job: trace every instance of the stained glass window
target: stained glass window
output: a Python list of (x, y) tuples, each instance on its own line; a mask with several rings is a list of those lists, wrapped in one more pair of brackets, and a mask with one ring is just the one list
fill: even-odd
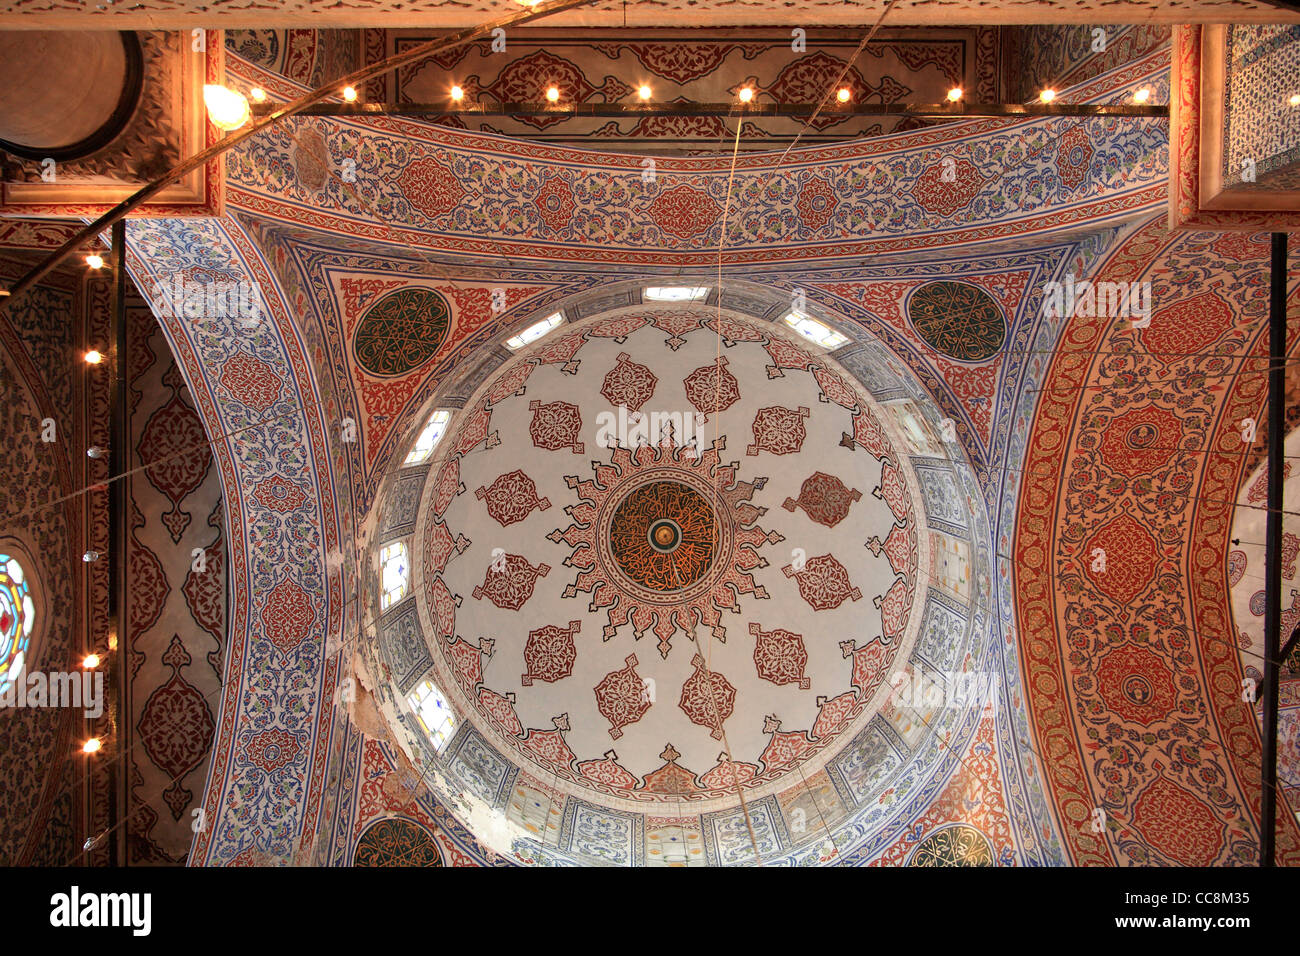
[(405, 466), (419, 464), (428, 459), (434, 448), (444, 435), (452, 413), (448, 410), (440, 409), (433, 412), (425, 428), (420, 434), (414, 446), (404, 461)]
[(791, 312), (784, 317), (785, 323), (805, 338), (827, 349), (835, 349), (850, 341), (847, 337), (835, 331), (819, 321), (810, 318), (798, 312)]
[(505, 342), (506, 346), (512, 350), (518, 350), (535, 341), (563, 323), (563, 315), (558, 312), (530, 326), (518, 335), (512, 337)]
[(409, 575), (409, 564), (407, 550), (404, 544), (399, 541), (384, 546), (380, 553), (381, 573), (381, 609), (385, 610), (403, 598), (407, 594)]
[(7, 554), (0, 554), (0, 692), (5, 691), (21, 672), (27, 659), (35, 623), (35, 610), (24, 569), (17, 559)]
[(454, 734), (456, 726), (456, 718), (441, 691), (430, 681), (426, 680), (409, 695), (407, 700), (436, 751), (440, 751), (450, 737)]

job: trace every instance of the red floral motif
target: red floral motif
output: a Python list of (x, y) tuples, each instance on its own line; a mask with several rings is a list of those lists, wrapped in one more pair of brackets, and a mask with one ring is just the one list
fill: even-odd
[(398, 188), (410, 205), (430, 219), (436, 219), (449, 213), (462, 201), (466, 192), (451, 169), (431, 157), (424, 157), (411, 163), (403, 170), (398, 179)]
[(1133, 824), (1154, 848), (1169, 859), (1187, 866), (1209, 866), (1216, 862), (1223, 845), (1224, 825), (1209, 806), (1195, 794), (1164, 777), (1159, 777), (1139, 795), (1134, 808)]
[(281, 379), (267, 363), (245, 352), (238, 352), (224, 364), (219, 381), (233, 399), (259, 413), (263, 412), (278, 400), (283, 383)]
[(1099, 450), (1105, 463), (1115, 471), (1130, 478), (1153, 472), (1169, 463), (1181, 446), (1185, 434), (1180, 418), (1172, 412), (1154, 405), (1131, 409), (1115, 417), (1104, 431)]
[(818, 365), (813, 371), (813, 375), (822, 392), (820, 399), (824, 402), (833, 402), (848, 410), (853, 411), (857, 409), (859, 400), (858, 396), (841, 376)]
[(617, 317), (598, 320), (587, 326), (584, 332), (588, 338), (602, 337), (613, 339), (621, 344), (628, 335), (647, 324), (645, 316), (635, 315), (626, 315)]
[[(887, 75), (882, 76), (879, 86), (872, 86), (855, 67), (851, 66), (841, 75), (845, 68), (844, 61), (820, 52), (803, 56), (787, 65), (767, 90), (780, 104), (818, 102), (832, 84), (850, 88), (853, 102), (861, 103), (870, 98), (879, 97), (881, 102), (890, 103), (904, 98), (912, 90)], [(820, 130), (844, 121), (845, 117), (830, 111), (824, 111), (810, 122), (813, 128)]]
[(149, 756), (157, 766), (173, 779), (179, 779), (197, 766), (210, 749), (215, 725), (210, 710), (200, 690), (186, 680), (180, 669), (192, 662), (178, 635), (173, 637), (162, 659), (172, 670), (172, 675), (166, 683), (156, 688), (147, 700), (139, 721), (139, 731)]
[(576, 204), (569, 184), (558, 176), (549, 177), (532, 201), (538, 209), (544, 224), (553, 232), (562, 232), (571, 221)]
[[(206, 564), (201, 572), (195, 571), (192, 564), (187, 574), (182, 590), (188, 606), (196, 622), (221, 643), (225, 639), (225, 576), (224, 572), (225, 552), (219, 537), (216, 542), (206, 549)], [(136, 591), (139, 581), (132, 575), (132, 591)]]
[(857, 602), (861, 597), (860, 589), (852, 586), (845, 567), (829, 554), (807, 559), (803, 569), (797, 572), (791, 564), (782, 569), (786, 577), (795, 577), (801, 595), (814, 610), (825, 610), (837, 608), (847, 597)]
[(1148, 648), (1125, 644), (1108, 652), (1098, 667), (1096, 676), (1098, 691), (1108, 707), (1123, 719), (1146, 726), (1168, 718), (1178, 699), (1172, 673), (1160, 657)]
[(639, 720), (651, 705), (648, 684), (636, 673), (637, 659), (635, 655), (629, 655), (625, 660), (625, 668), (607, 674), (594, 689), (598, 710), (610, 723), (609, 735), (615, 740), (622, 736), (622, 728)]
[[(648, 116), (641, 118), (629, 134), (628, 138), (644, 137), (650, 139), (680, 139), (719, 138), (727, 133), (726, 123), (718, 116), (678, 116)], [(675, 103), (690, 103), (686, 97), (677, 97), (668, 102)], [(605, 128), (612, 132), (617, 130), (617, 123), (611, 123)]]
[(651, 398), (657, 385), (657, 377), (645, 366), (631, 361), (628, 353), (620, 353), (616, 358), (616, 366), (605, 375), (600, 393), (614, 406), (623, 406), (632, 411), (639, 411), (646, 401)]
[(754, 443), (747, 446), (747, 455), (756, 456), (761, 449), (779, 455), (799, 452), (806, 437), (806, 431), (802, 420), (809, 417), (811, 411), (804, 406), (794, 410), (775, 406), (758, 409), (753, 422)]
[[(171, 589), (164, 570), (153, 551), (139, 544), (133, 533), (129, 550), (129, 572), (131, 584), (130, 622), (135, 633), (142, 633), (150, 629), (158, 620)], [(140, 520), (137, 527), (144, 522)]]
[(754, 660), (759, 677), (778, 685), (796, 683), (801, 690), (809, 689), (810, 681), (803, 673), (808, 659), (802, 636), (780, 628), (764, 632), (758, 623), (750, 623), (749, 632), (757, 638), (754, 653)]
[(490, 487), (479, 487), (475, 492), (475, 497), (480, 500), (486, 499), (486, 509), (491, 516), (504, 527), (524, 519), (535, 509), (542, 511), (549, 509), (551, 502), (545, 498), (538, 498), (535, 483), (520, 469), (497, 477)]
[(621, 766), (616, 750), (606, 751), (603, 759), (583, 761), (577, 765), (578, 772), (588, 779), (600, 784), (627, 790), (634, 788), (638, 782), (636, 777)]
[(585, 445), (579, 441), (582, 423), (581, 415), (578, 406), (560, 401), (543, 404), (533, 399), (528, 408), (534, 413), (530, 427), (530, 433), (534, 446), (554, 451), (568, 446), (576, 454), (582, 454)]
[(802, 760), (805, 754), (814, 747), (814, 743), (805, 732), (782, 732), (774, 728), (779, 726), (779, 722), (769, 718), (767, 723), (776, 725), (770, 731), (772, 736), (760, 759), (768, 772), (795, 764)]
[(595, 44), (594, 47), (616, 59), (624, 48), (629, 49), (648, 70), (678, 84), (684, 84), (712, 73), (733, 50), (739, 49), (746, 58), (751, 58), (768, 49), (767, 44), (719, 43), (644, 43), (635, 42), (626, 44)]
[(784, 369), (795, 369), (806, 370), (818, 367), (811, 353), (801, 347), (781, 338), (771, 338), (763, 346), (774, 362), (767, 370), (769, 378), (782, 377)]
[(666, 762), (659, 768), (646, 774), (642, 789), (647, 792), (662, 794), (693, 794), (698, 788), (694, 774), (677, 763), (680, 755), (670, 743), (660, 755)]
[(846, 517), (852, 504), (862, 498), (861, 492), (847, 487), (837, 478), (818, 471), (803, 481), (798, 499), (786, 498), (782, 507), (791, 512), (801, 506), (811, 520), (832, 528)]
[(545, 563), (534, 568), (523, 556), (508, 554), (500, 560), (500, 571), (489, 566), (483, 585), (473, 588), (473, 598), (478, 599), (486, 597), (500, 609), (518, 610), (532, 596), (537, 578), (546, 576), (550, 569)]
[(1073, 190), (1086, 178), (1095, 151), (1085, 130), (1077, 125), (1072, 127), (1059, 139), (1055, 159), (1058, 174), (1067, 189)]
[(873, 598), (873, 605), (880, 610), (884, 638), (892, 642), (902, 637), (912, 602), (912, 592), (903, 578), (897, 578), (885, 595)]
[[(1258, 504), (1267, 500), (1267, 469), (1261, 469), (1260, 473), (1247, 492), (1247, 503)], [(1284, 481), (1290, 477), (1292, 469), (1291, 461), (1283, 464), (1283, 475)]]
[[(917, 179), (909, 192), (924, 209), (942, 218), (949, 217), (968, 206), (978, 194), (987, 180), (969, 160), (955, 159), (952, 164), (939, 163), (926, 169)], [(945, 179), (945, 167), (950, 171)]]
[[(1100, 528), (1085, 545), (1083, 559), (1085, 572), (1099, 590), (1113, 600), (1121, 609), (1121, 617), (1127, 618), (1129, 605), (1144, 592), (1156, 576), (1159, 554), (1157, 543), (1149, 530), (1125, 512)], [(1104, 563), (1096, 553), (1097, 548), (1104, 552)]]
[(691, 661), (694, 671), (683, 686), (679, 701), (679, 707), (693, 723), (710, 729), (711, 736), (716, 740), (723, 737), (722, 725), (733, 712), (736, 690), (721, 674), (708, 669), (702, 656), (696, 654)]
[(1221, 233), (1214, 243), (1214, 250), (1219, 256), (1241, 262), (1266, 261), (1271, 253), (1266, 234), (1252, 234), (1240, 232)]
[(729, 360), (724, 356), (713, 365), (699, 367), (683, 379), (687, 398), (696, 409), (707, 417), (710, 412), (726, 410), (740, 398), (738, 382), (726, 368)]
[(439, 473), (433, 495), (432, 506), (435, 514), (441, 516), (445, 514), (446, 510), (457, 495), (464, 491), (464, 486), (459, 477), (459, 459), (453, 457), (443, 467)]
[(863, 410), (853, 417), (854, 429), (853, 441), (874, 457), (880, 459), (892, 456), (892, 447), (886, 436), (880, 423), (876, 416), (868, 410)]
[(685, 184), (681, 184), (659, 195), (648, 207), (648, 215), (667, 234), (682, 239), (689, 239), (708, 230), (720, 216), (722, 211), (719, 203), (706, 193)]
[(306, 501), (306, 494), (300, 486), (286, 480), (283, 476), (277, 474), (263, 480), (254, 488), (253, 497), (261, 505), (269, 510), (284, 513), (297, 509)]
[(819, 231), (829, 222), (839, 201), (826, 178), (816, 177), (806, 181), (801, 188), (799, 197), (796, 203), (796, 209), (805, 225), (812, 231)]
[(568, 629), (550, 625), (530, 631), (524, 650), (524, 659), (527, 670), (521, 677), (521, 686), (531, 686), (534, 679), (554, 682), (570, 676), (576, 657), (576, 651), (573, 635), (580, 631), (580, 621), (569, 621)]
[(701, 327), (701, 323), (707, 321), (710, 317), (702, 313), (686, 311), (667, 313), (656, 313), (651, 317), (652, 323), (655, 327), (669, 334), (669, 338), (665, 339), (665, 343), (671, 350), (676, 351), (685, 342), (684, 335)]
[(524, 385), (535, 366), (527, 361), (521, 361), (510, 367), (498, 380), (494, 382), (487, 396), (488, 404), (497, 405), (507, 397), (522, 394)]
[(281, 729), (273, 729), (253, 735), (248, 741), (246, 751), (249, 761), (266, 773), (272, 773), (292, 763), (300, 751), (301, 746), (298, 740), (293, 734)]
[(821, 738), (836, 733), (852, 711), (857, 701), (855, 694), (850, 691), (829, 699), (821, 695), (815, 700), (820, 709), (810, 733), (813, 738)]
[[(593, 86), (579, 66), (568, 60), (540, 50), (508, 64), (490, 85), (480, 87), (501, 103), (534, 103), (543, 101), (547, 87), (554, 85), (563, 91), (566, 102), (583, 103), (600, 93), (606, 102), (616, 101), (631, 93), (632, 89), (612, 76), (606, 76), (600, 88)], [(565, 119), (565, 115), (545, 115), (533, 117), (517, 117), (518, 120), (541, 129)]]
[(1300, 553), (1300, 537), (1291, 533), (1284, 532), (1281, 554), (1282, 577), (1287, 580), (1294, 579), (1296, 572), (1296, 561)]
[(1143, 344), (1154, 360), (1162, 366), (1183, 360), (1186, 355), (1200, 352), (1232, 328), (1235, 320), (1230, 305), (1214, 291), (1206, 291), (1155, 311), (1147, 328), (1140, 330)]
[(267, 639), (282, 652), (289, 652), (308, 636), (315, 622), (316, 614), (307, 591), (286, 575), (268, 594), (260, 614), (263, 631)]
[(734, 762), (727, 760), (725, 752), (719, 754), (719, 763), (699, 777), (700, 785), (707, 788), (733, 791), (738, 786), (744, 786), (757, 777), (760, 769), (754, 764), (738, 761)]
[(291, 160), (301, 184), (311, 191), (318, 192), (323, 189), (329, 173), (329, 154), (325, 141), (318, 131), (311, 127), (305, 127), (300, 130), (295, 139), (295, 144), (291, 153)]
[(190, 404), (182, 398), (179, 392), (174, 392), (171, 400), (150, 417), (137, 446), (140, 459), (152, 463), (144, 472), (150, 482), (169, 499), (173, 508), (161, 515), (174, 541), (178, 541), (191, 519), (190, 513), (180, 510), (181, 502), (202, 485), (213, 457), (205, 446), (205, 434), (202, 423)]

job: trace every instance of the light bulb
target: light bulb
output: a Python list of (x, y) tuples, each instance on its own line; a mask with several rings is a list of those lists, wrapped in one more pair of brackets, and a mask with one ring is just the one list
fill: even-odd
[(838, 90), (837, 95), (839, 102), (843, 103), (848, 102), (851, 96), (851, 92), (849, 88), (845, 87)]
[(952, 87), (947, 94), (947, 99), (951, 102), (958, 102), (962, 97), (964, 92), (962, 88), (958, 87)]
[(82, 751), (87, 754), (92, 754), (98, 752), (102, 747), (102, 741), (96, 737), (92, 737), (84, 742), (82, 746)]
[(464, 93), (463, 89), (458, 85), (451, 86), (450, 95), (451, 99), (455, 101), (459, 101), (463, 99)]
[(267, 96), (266, 91), (259, 87), (252, 87), (249, 92), (250, 97), (256, 102), (262, 102), (266, 100)]
[(96, 654), (92, 652), (83, 659), (82, 664), (85, 669), (93, 669), (99, 666), (100, 662), (100, 657)]
[(749, 87), (745, 87), (740, 90), (738, 95), (740, 100), (743, 102), (749, 102), (753, 99), (754, 93), (753, 89)]
[(85, 258), (86, 264), (92, 269), (99, 269), (103, 267), (104, 261), (100, 255), (96, 254), (88, 254)]
[(648, 85), (640, 85), (638, 92), (640, 99), (645, 100), (649, 100), (652, 95), (652, 88)]
[(219, 85), (209, 84), (204, 86), (204, 100), (210, 120), (218, 129), (229, 131), (236, 130), (245, 124), (251, 116), (250, 107), (245, 97), (241, 93)]
[(1048, 88), (1041, 91), (1039, 97), (1040, 101), (1044, 103), (1051, 103), (1056, 97), (1056, 91), (1052, 89)]
[(101, 555), (95, 551), (86, 551), (82, 557), (83, 562), (90, 563), (97, 561)]
[(104, 453), (103, 449), (97, 446), (91, 446), (86, 453), (89, 458), (94, 459), (98, 459), (102, 457)]
[(553, 85), (546, 90), (546, 98), (551, 102), (557, 102), (560, 96), (560, 92), (558, 88)]
[(96, 365), (101, 363), (103, 359), (103, 354), (96, 350), (90, 350), (85, 353), (84, 358), (85, 362), (88, 364)]
[(1293, 107), (1300, 106), (1300, 93), (1293, 93), (1289, 98), (1288, 103)]
[(343, 89), (342, 95), (344, 99), (349, 102), (352, 102), (356, 100), (358, 95), (356, 90), (353, 86), (348, 86)]

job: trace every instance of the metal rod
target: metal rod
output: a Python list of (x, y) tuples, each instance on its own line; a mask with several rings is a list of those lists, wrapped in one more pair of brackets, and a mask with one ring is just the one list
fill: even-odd
[(1278, 656), (1281, 644), (1281, 579), (1283, 480), (1283, 456), (1285, 432), (1285, 395), (1287, 234), (1275, 232), (1272, 236), (1270, 271), (1270, 364), (1269, 368), (1267, 489), (1268, 507), (1265, 541), (1265, 582), (1264, 663), (1260, 866), (1275, 867), (1279, 666)]
[[(114, 624), (118, 640), (118, 653), (105, 655), (112, 692), (112, 730), (115, 749), (125, 747), (125, 725), (123, 721), (123, 668), (120, 662), (128, 659), (130, 640), (126, 627), (127, 526), (125, 481), (110, 482), (108, 489), (110, 561), (108, 565), (109, 603), (108, 613)], [(126, 380), (127, 372), (125, 303), (127, 290), (126, 243), (125, 220), (120, 220), (113, 224), (111, 235), (114, 290), (112, 298), (112, 329), (114, 337), (113, 365), (115, 388), (111, 417), (108, 474), (122, 474), (127, 468), (127, 409)], [(116, 829), (124, 801), (119, 799), (119, 787), (123, 788), (127, 777), (125, 769), (119, 777), (117, 760), (108, 766), (108, 829), (111, 834)], [(120, 866), (119, 846), (126, 844), (121, 833), (108, 840), (108, 866)]]
[[(774, 117), (805, 118), (819, 111), (816, 103), (739, 105), (733, 102), (615, 103), (604, 102), (551, 104), (502, 102), (462, 105), (450, 100), (438, 102), (389, 104), (383, 103), (320, 103), (299, 110), (297, 115), (354, 118), (381, 116), (533, 116), (570, 117), (725, 117), (735, 114), (750, 118)], [(1067, 117), (1105, 117), (1168, 118), (1169, 105), (1116, 104), (1112, 105), (1074, 104), (958, 103), (833, 104), (822, 108), (821, 115), (848, 117), (903, 116), (941, 119)], [(269, 116), (278, 108), (271, 104), (258, 104), (253, 107), (253, 116)]]
[(518, 25), (556, 13), (590, 4), (594, 0), (551, 0), (526, 10), (416, 46), (407, 51), (350, 73), (291, 102), (279, 105), (262, 114), (261, 120), (227, 136), (189, 158), (136, 192), (77, 233), (21, 278), (7, 291), (0, 290), (0, 310), (5, 309), (65, 259), (170, 185), (204, 164), (282, 120), (295, 115), (337, 93), (343, 88), (460, 46), (500, 28)]

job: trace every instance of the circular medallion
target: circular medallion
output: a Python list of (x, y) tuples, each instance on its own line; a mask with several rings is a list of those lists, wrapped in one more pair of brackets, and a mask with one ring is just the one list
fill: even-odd
[(955, 825), (940, 830), (927, 837), (914, 852), (908, 865), (918, 867), (969, 867), (994, 865), (994, 858), (988, 839), (978, 829), (963, 825)]
[(609, 545), (618, 568), (637, 584), (656, 592), (678, 592), (697, 583), (711, 568), (716, 548), (716, 516), (701, 492), (679, 481), (657, 480), (636, 486), (615, 504), (609, 530)]
[(379, 377), (405, 374), (417, 368), (432, 358), (446, 339), (450, 324), (450, 310), (446, 299), (433, 289), (407, 288), (394, 291), (384, 296), (366, 312), (356, 330), (354, 337), (354, 349), (358, 363), (367, 371)]
[(1006, 326), (999, 306), (987, 293), (969, 284), (951, 281), (936, 281), (925, 284), (913, 292), (907, 306), (908, 315), (916, 331), (926, 343), (942, 354), (964, 362), (984, 361), (996, 354), (1005, 340)]
[(353, 865), (357, 867), (380, 867), (391, 866), (414, 867), (439, 867), (443, 865), (440, 851), (430, 832), (424, 827), (410, 821), (399, 819), (383, 819), (371, 826), (359, 840), (354, 853)]

